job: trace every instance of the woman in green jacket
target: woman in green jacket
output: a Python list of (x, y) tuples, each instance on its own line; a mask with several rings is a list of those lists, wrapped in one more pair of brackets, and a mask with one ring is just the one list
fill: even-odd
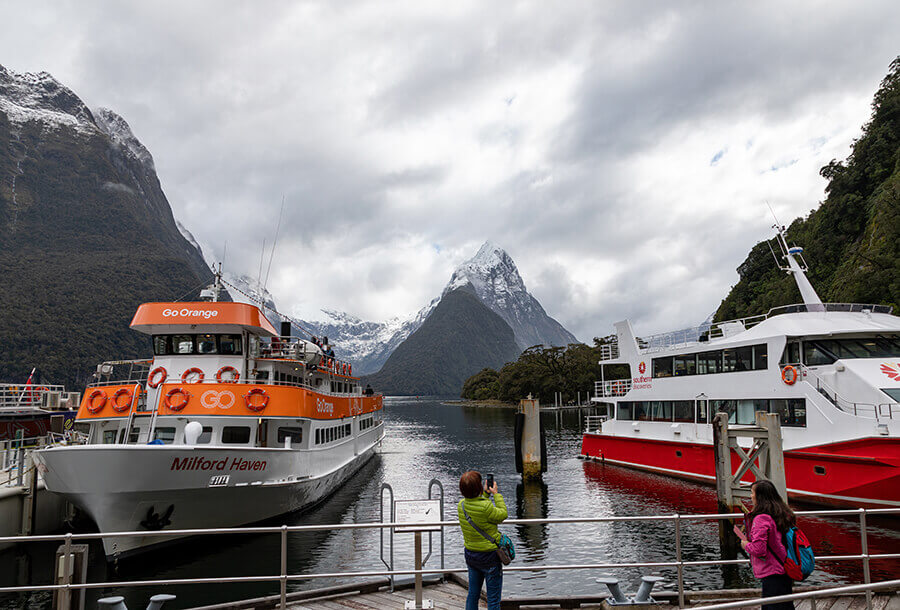
[(472, 526), (466, 516), (492, 540), (499, 541), (500, 537), (497, 526), (509, 516), (496, 480), (490, 489), (482, 482), (481, 474), (475, 471), (468, 471), (461, 476), (459, 484), (460, 491), (464, 497), (458, 504), (458, 516), (464, 539), (466, 564), (468, 568), (468, 591), (466, 610), (477, 610), (482, 584), (486, 582), (488, 610), (499, 610), (502, 585), (502, 565), (496, 552), (498, 544), (487, 539)]

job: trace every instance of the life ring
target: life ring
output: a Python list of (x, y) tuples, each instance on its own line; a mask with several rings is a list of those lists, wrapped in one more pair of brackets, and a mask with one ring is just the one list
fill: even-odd
[(334, 361), (333, 359), (329, 359), (328, 364), (328, 368), (333, 371), (334, 369)]
[[(270, 398), (263, 388), (253, 388), (247, 392), (249, 393), (243, 395), (246, 407), (252, 411), (257, 412), (263, 411), (267, 406)], [(254, 404), (253, 399), (254, 396), (260, 396), (262, 401), (258, 404)]]
[(788, 365), (783, 367), (781, 375), (783, 382), (788, 385), (794, 385), (798, 378), (798, 374), (797, 370), (794, 366)]
[[(113, 394), (111, 401), (111, 407), (117, 412), (124, 412), (130, 408), (132, 401), (133, 395), (130, 389), (126, 388), (121, 388)], [(120, 396), (127, 396), (125, 404), (121, 404), (118, 400)]]
[[(235, 367), (226, 365), (222, 367), (218, 370), (216, 374), (216, 378), (217, 382), (222, 383), (235, 383), (239, 380), (240, 376), (239, 371)], [(233, 376), (229, 379), (223, 379), (223, 374), (231, 372)]]
[[(102, 390), (98, 389), (94, 389), (88, 396), (86, 404), (87, 410), (92, 414), (100, 413), (107, 401), (107, 394)], [(98, 404), (96, 401), (97, 398), (101, 398)]]
[[(160, 366), (151, 371), (148, 377), (147, 384), (152, 390), (160, 386), (167, 378), (167, 371), (164, 367)], [(158, 380), (156, 378), (157, 374), (161, 374)]]
[(351, 376), (352, 374), (352, 364), (348, 363), (348, 376)]
[[(165, 400), (166, 406), (172, 411), (178, 412), (182, 410), (189, 402), (191, 394), (179, 387), (177, 387), (169, 390), (166, 395)], [(181, 395), (181, 400), (178, 402), (173, 401), (172, 398), (179, 394)]]
[[(200, 369), (196, 367), (192, 367), (184, 371), (181, 377), (182, 383), (202, 383), (204, 379), (204, 372)], [(197, 374), (198, 376), (197, 381), (189, 381), (186, 379), (192, 374)]]

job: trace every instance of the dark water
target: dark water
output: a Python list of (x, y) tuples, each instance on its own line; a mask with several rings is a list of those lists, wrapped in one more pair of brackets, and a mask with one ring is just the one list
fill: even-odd
[[(442, 405), (436, 400), (393, 399), (385, 402), (386, 437), (381, 455), (373, 459), (343, 488), (317, 509), (285, 520), (290, 524), (321, 524), (378, 521), (381, 483), (390, 483), (397, 499), (427, 498), (428, 480), (438, 478), (446, 490), (445, 510), (449, 520), (455, 513), (458, 475), (469, 468), (494, 473), (513, 517), (563, 517), (717, 512), (713, 488), (616, 467), (578, 461), (581, 436), (579, 413), (545, 414), (549, 463), (543, 484), (523, 486), (515, 473), (512, 438), (513, 410)], [(621, 522), (617, 523), (508, 526), (501, 528), (513, 538), (518, 551), (515, 565), (674, 560), (674, 527), (672, 523)], [(107, 566), (99, 545), (92, 545), (89, 577), (91, 581), (277, 574), (279, 570), (279, 535), (196, 538), (169, 549)], [(378, 530), (291, 534), (288, 558), (291, 573), (320, 573), (380, 569)], [(602, 571), (583, 570), (505, 574), (503, 591), (509, 594), (584, 593), (596, 591), (595, 579), (607, 572), (622, 579), (626, 592), (633, 592), (640, 576), (651, 569), (622, 569)], [(102, 594), (124, 594), (130, 608), (144, 608), (150, 593), (169, 591), (178, 595), (177, 608), (277, 593), (277, 585), (259, 584), (148, 588), (91, 592), (88, 607)], [(57, 542), (0, 553), (0, 581), (5, 585), (49, 582)], [(804, 518), (801, 523), (819, 555), (860, 553), (858, 521)], [(723, 568), (686, 568), (685, 578), (689, 587), (706, 589), (753, 585), (749, 567)], [(685, 560), (719, 559), (717, 527), (711, 522), (683, 526)], [(900, 546), (900, 520), (869, 520), (869, 552), (895, 552)], [(821, 564), (813, 576), (813, 583), (862, 581), (861, 563)], [(0, 608), (49, 608), (49, 594), (35, 593), (0, 600)], [(463, 566), (461, 537), (458, 528), (450, 528), (445, 537), (445, 566)], [(412, 568), (412, 534), (395, 536), (395, 568)], [(873, 580), (900, 577), (900, 561), (872, 562)], [(330, 585), (336, 582), (319, 580), (289, 585), (294, 589)], [(667, 579), (663, 584), (673, 588), (675, 570), (656, 571)], [(435, 556), (428, 565), (439, 567), (440, 549), (435, 535)]]

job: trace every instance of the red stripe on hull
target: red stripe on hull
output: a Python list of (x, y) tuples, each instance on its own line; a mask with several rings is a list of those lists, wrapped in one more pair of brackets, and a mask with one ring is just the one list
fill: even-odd
[[(900, 439), (888, 438), (869, 438), (785, 452), (785, 471), (790, 496), (813, 503), (856, 508), (863, 506), (870, 507), (900, 506)], [(714, 454), (712, 446), (707, 444), (631, 438), (588, 433), (583, 436), (582, 455), (596, 458), (600, 457), (621, 464), (708, 483), (715, 480)], [(739, 458), (732, 454), (732, 471), (739, 467)], [(749, 473), (742, 480), (751, 481), (755, 478)]]

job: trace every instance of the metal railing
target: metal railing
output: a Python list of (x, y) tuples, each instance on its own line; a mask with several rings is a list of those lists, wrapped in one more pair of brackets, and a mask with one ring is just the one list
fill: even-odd
[(35, 384), (31, 385), (19, 384), (0, 384), (0, 411), (13, 411), (25, 409), (46, 409), (52, 407), (53, 398), (58, 405), (67, 393), (64, 386), (58, 385)]
[(894, 402), (877, 404), (851, 401), (844, 398), (812, 369), (802, 364), (793, 364), (799, 367), (803, 379), (812, 385), (809, 378), (814, 379), (816, 390), (826, 398), (836, 407), (840, 410), (863, 418), (879, 420), (883, 418), (892, 420), (895, 410), (900, 420), (900, 404)]
[(850, 312), (855, 313), (878, 313), (891, 314), (893, 308), (889, 306), (870, 304), (836, 303), (826, 303), (821, 305), (813, 304), (794, 304), (772, 308), (767, 313), (662, 333), (640, 338), (643, 353), (649, 353), (671, 348), (700, 343), (702, 339), (708, 340), (722, 338), (743, 330), (747, 330), (773, 316), (792, 313)]
[(765, 598), (760, 598), (698, 606), (704, 610), (726, 610), (756, 606), (763, 604), (768, 604), (811, 599), (811, 610), (816, 610), (815, 598), (860, 593), (867, 593), (867, 607), (871, 607), (871, 592), (879, 590), (897, 590), (900, 586), (900, 580), (891, 580), (875, 583), (835, 587)]
[(584, 426), (584, 432), (600, 432), (603, 423), (610, 418), (606, 415), (589, 415), (585, 417)]
[[(392, 528), (410, 524), (391, 522), (345, 524), (191, 529), (184, 530), (134, 531), (120, 532), (0, 537), (0, 543), (63, 542), (62, 583), (0, 587), (0, 594), (22, 592), (91, 589), (173, 585), (265, 582), (280, 584), (280, 608), (285, 608), (287, 601), (287, 583), (320, 579), (402, 576), (439, 573), (465, 573), (469, 569), (465, 566), (438, 569), (402, 570), (369, 570), (308, 574), (288, 574), (287, 537), (289, 533), (321, 531), (356, 530)], [(216, 535), (223, 534), (280, 534), (279, 554), (280, 566), (279, 574), (251, 576), (231, 576), (196, 578), (174, 578), (83, 583), (72, 583), (69, 574), (72, 541), (132, 536), (149, 537), (178, 537)], [(685, 606), (684, 569), (696, 567), (749, 564), (749, 559), (686, 561), (683, 556), (683, 525), (689, 522), (743, 519), (742, 513), (685, 515), (676, 513), (671, 515), (617, 516), (524, 519), (508, 519), (503, 523), (508, 525), (605, 523), (614, 522), (673, 522), (675, 538), (674, 560), (650, 562), (615, 562), (579, 564), (513, 565), (504, 567), (504, 572), (545, 572), (567, 570), (605, 570), (627, 568), (675, 568), (677, 575), (677, 588), (679, 607)], [(855, 516), (859, 519), (861, 552), (857, 554), (816, 556), (816, 562), (861, 561), (865, 585), (871, 585), (871, 560), (900, 559), (900, 553), (869, 553), (867, 519), (869, 515), (900, 514), (900, 508), (855, 510), (796, 511), (797, 516)], [(434, 523), (442, 527), (460, 527), (457, 520)], [(866, 599), (871, 610), (871, 595)]]
[(603, 361), (618, 359), (620, 354), (617, 340), (610, 343), (605, 343), (600, 346), (600, 360)]
[(622, 379), (620, 380), (595, 381), (595, 397), (599, 398), (606, 397), (620, 397), (626, 395), (632, 388), (632, 379)]

